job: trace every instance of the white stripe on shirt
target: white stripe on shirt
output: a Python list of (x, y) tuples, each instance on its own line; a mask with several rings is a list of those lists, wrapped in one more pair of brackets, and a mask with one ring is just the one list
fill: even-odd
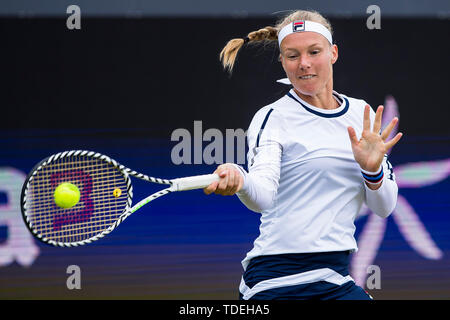
[(325, 281), (339, 286), (350, 281), (354, 281), (350, 275), (345, 277), (333, 270), (328, 268), (323, 268), (296, 274), (261, 281), (251, 288), (246, 285), (244, 280), (242, 277), (239, 288), (244, 300), (247, 300), (256, 294), (263, 291), (282, 287), (298, 285), (317, 282), (321, 281)]

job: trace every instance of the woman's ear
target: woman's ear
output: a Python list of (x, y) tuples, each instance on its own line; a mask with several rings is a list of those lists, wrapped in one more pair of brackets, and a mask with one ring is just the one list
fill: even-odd
[(336, 46), (335, 44), (331, 46), (331, 63), (333, 64), (337, 61), (338, 57), (338, 49), (337, 44)]

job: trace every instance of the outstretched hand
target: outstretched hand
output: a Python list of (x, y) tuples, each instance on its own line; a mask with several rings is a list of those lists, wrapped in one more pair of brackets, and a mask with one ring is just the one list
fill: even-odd
[(348, 127), (348, 131), (355, 160), (363, 170), (374, 172), (380, 168), (384, 155), (387, 154), (388, 150), (395, 146), (402, 136), (403, 134), (399, 133), (389, 141), (386, 141), (398, 121), (397, 117), (393, 118), (383, 131), (380, 133), (382, 120), (383, 106), (379, 106), (376, 112), (373, 128), (371, 131), (370, 118), (370, 106), (366, 105), (364, 110), (363, 127), (361, 138), (358, 141), (355, 131), (352, 127)]

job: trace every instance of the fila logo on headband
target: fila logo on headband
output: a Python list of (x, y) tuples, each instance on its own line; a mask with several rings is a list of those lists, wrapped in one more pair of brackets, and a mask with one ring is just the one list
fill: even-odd
[(300, 32), (314, 32), (320, 34), (326, 38), (331, 45), (332, 43), (332, 36), (329, 30), (323, 25), (319, 23), (307, 20), (298, 20), (292, 22), (285, 26), (279, 31), (278, 36), (278, 42), (280, 47), (283, 39), (287, 36), (293, 33)]
[(293, 24), (293, 32), (305, 31), (305, 24), (303, 20), (301, 21), (294, 21)]

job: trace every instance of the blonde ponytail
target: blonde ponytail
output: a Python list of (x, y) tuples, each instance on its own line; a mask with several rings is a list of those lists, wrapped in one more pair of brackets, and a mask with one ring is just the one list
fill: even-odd
[(283, 27), (292, 22), (298, 20), (306, 20), (319, 23), (325, 26), (330, 32), (332, 34), (332, 28), (330, 22), (317, 11), (307, 10), (298, 10), (290, 13), (284, 17), (274, 26), (269, 26), (249, 33), (246, 38), (237, 38), (229, 41), (222, 50), (219, 57), (225, 70), (227, 70), (231, 75), (239, 50), (247, 43), (267, 42), (278, 41), (278, 33)]
[(278, 29), (270, 26), (249, 33), (246, 38), (234, 39), (230, 40), (222, 50), (220, 54), (220, 59), (224, 68), (231, 74), (235, 63), (238, 52), (244, 44), (249, 43), (257, 42), (272, 41), (277, 40)]

